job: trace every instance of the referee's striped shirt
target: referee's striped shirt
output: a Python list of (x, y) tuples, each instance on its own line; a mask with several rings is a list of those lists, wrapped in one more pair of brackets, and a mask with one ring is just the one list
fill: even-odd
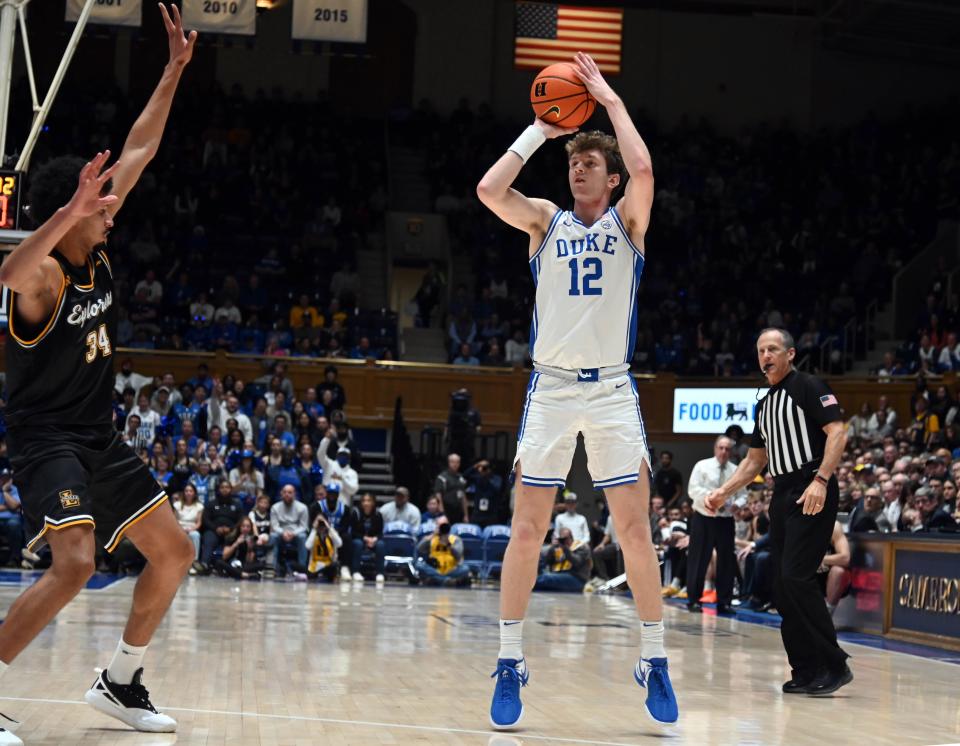
[(842, 420), (840, 406), (833, 392), (825, 382), (811, 375), (793, 370), (781, 382), (771, 387), (757, 406), (754, 430), (751, 441), (751, 448), (766, 448), (770, 475), (776, 477), (798, 471), (806, 464), (821, 461), (827, 437), (822, 428), (829, 423)]

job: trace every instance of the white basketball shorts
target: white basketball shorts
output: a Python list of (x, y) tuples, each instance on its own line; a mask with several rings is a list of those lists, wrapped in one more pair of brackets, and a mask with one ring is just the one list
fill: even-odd
[(541, 487), (564, 486), (573, 459), (578, 431), (583, 433), (591, 478), (596, 489), (633, 483), (638, 480), (642, 461), (650, 462), (636, 384), (626, 367), (569, 371), (537, 366), (530, 377), (518, 435), (518, 444), (514, 467), (520, 462), (523, 485)]

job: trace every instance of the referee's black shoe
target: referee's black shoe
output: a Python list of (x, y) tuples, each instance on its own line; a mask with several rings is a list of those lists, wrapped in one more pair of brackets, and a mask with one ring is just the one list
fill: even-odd
[(804, 694), (808, 693), (808, 687), (814, 678), (814, 674), (804, 671), (792, 671), (792, 675), (791, 679), (782, 685), (782, 692), (788, 694)]
[(853, 679), (853, 675), (847, 664), (843, 664), (843, 670), (837, 671), (826, 670), (811, 681), (806, 690), (807, 694), (814, 696), (824, 696), (832, 694), (845, 685), (851, 683)]

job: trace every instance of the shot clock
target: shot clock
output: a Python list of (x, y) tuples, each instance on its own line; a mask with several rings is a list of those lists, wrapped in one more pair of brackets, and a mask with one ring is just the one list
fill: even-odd
[(20, 189), (22, 178), (22, 172), (11, 170), (0, 170), (0, 230), (14, 230), (18, 228), (19, 220), (20, 196)]

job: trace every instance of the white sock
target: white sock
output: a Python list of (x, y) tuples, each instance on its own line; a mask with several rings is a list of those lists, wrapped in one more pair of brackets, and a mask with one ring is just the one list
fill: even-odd
[(664, 627), (662, 619), (654, 622), (641, 621), (641, 657), (645, 659), (658, 658), (666, 658), (666, 653), (663, 644)]
[(713, 581), (707, 580), (704, 585), (704, 590), (707, 591), (715, 590), (715, 586)]
[(500, 619), (499, 623), (500, 639), (500, 648), (498, 657), (502, 659), (511, 659), (519, 661), (523, 658), (522, 647), (522, 640), (523, 620), (508, 620)]
[(132, 681), (137, 670), (142, 667), (142, 661), (148, 646), (137, 647), (127, 644), (121, 638), (116, 651), (107, 669), (110, 681), (128, 686)]

